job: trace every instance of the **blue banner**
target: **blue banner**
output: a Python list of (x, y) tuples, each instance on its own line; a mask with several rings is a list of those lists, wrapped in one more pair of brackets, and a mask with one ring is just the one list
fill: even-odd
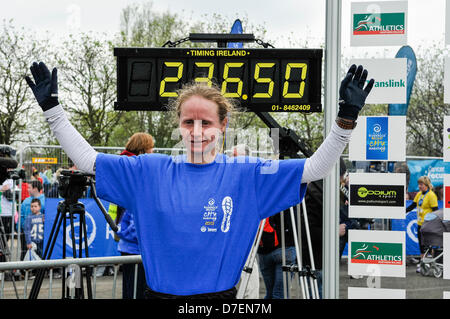
[[(391, 224), (391, 230), (401, 231), (405, 231), (406, 241), (406, 255), (411, 255), (418, 256), (420, 255), (420, 251), (417, 234), (418, 232), (417, 217), (417, 213), (416, 208), (408, 213), (404, 219), (392, 219)], [(406, 208), (412, 203), (412, 200), (406, 200)], [(438, 207), (441, 208), (443, 207), (443, 201), (438, 201)]]
[[(239, 19), (236, 19), (231, 29), (231, 34), (242, 34), (243, 32), (243, 30), (241, 22)], [(241, 42), (231, 42), (227, 43), (227, 45), (228, 48), (241, 48), (243, 47), (243, 43)]]
[(417, 65), (416, 58), (414, 52), (410, 46), (402, 46), (399, 50), (394, 58), (407, 58), (407, 88), (406, 104), (388, 104), (388, 115), (397, 115), (404, 116), (406, 115), (415, 78), (417, 71)]
[[(85, 206), (85, 213), (86, 227), (88, 235), (88, 247), (89, 257), (94, 257), (117, 256), (121, 254), (117, 251), (117, 243), (114, 239), (114, 234), (97, 204), (94, 199), (90, 198), (79, 199)], [(66, 257), (73, 257), (72, 249), (70, 220), (68, 218), (66, 227), (62, 223), (58, 234), (52, 254), (50, 259), (58, 259), (62, 258), (63, 237), (63, 231), (66, 231)], [(47, 244), (57, 213), (57, 209), (58, 203), (63, 199), (57, 198), (46, 198), (46, 206), (44, 230), (44, 250)], [(76, 247), (78, 253), (79, 239), (79, 217), (77, 216), (74, 220)], [(103, 206), (108, 210), (109, 202), (102, 201)], [(82, 246), (83, 254), (85, 258), (84, 251), (84, 242)]]
[(366, 117), (366, 124), (366, 160), (388, 160), (388, 117)]
[(410, 178), (408, 186), (408, 192), (419, 192), (417, 181), (422, 176), (428, 176), (431, 182), (434, 187), (438, 187), (443, 186), (444, 180), (444, 174), (450, 174), (450, 162), (445, 162), (441, 159), (434, 159), (430, 160), (411, 160), (407, 161), (408, 168), (410, 172)]

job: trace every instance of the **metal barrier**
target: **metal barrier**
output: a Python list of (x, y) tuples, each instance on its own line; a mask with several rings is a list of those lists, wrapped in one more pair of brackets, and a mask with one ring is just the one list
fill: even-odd
[[(136, 296), (137, 278), (137, 266), (142, 262), (140, 255), (122, 256), (106, 257), (65, 259), (7, 262), (0, 263), (0, 299), (9, 299), (13, 298), (22, 299), (26, 299), (28, 290), (29, 283), (32, 279), (29, 272), (34, 269), (49, 269), (48, 288), (42, 290), (48, 289), (48, 299), (59, 298), (59, 294), (54, 295), (53, 290), (54, 280), (59, 280), (54, 278), (53, 271), (55, 268), (68, 267), (75, 265), (79, 267), (88, 266), (93, 266), (92, 286), (93, 290), (93, 299), (112, 299), (121, 298), (121, 286), (117, 284), (120, 278), (119, 271), (120, 265), (127, 264), (136, 264), (134, 282), (134, 291), (133, 295)], [(114, 269), (113, 279), (111, 280), (109, 276), (104, 276), (107, 280), (102, 280), (100, 289), (98, 290), (96, 271), (97, 266), (105, 266), (112, 265)], [(12, 284), (6, 287), (6, 274), (20, 270), (25, 270), (25, 277), (23, 281), (12, 280), (8, 282)], [(67, 284), (71, 281), (66, 281), (67, 288), (72, 288)], [(5, 294), (5, 289), (8, 289), (8, 294)], [(19, 289), (24, 290), (19, 295)], [(111, 298), (107, 295), (111, 292)], [(11, 293), (12, 290), (15, 294)]]

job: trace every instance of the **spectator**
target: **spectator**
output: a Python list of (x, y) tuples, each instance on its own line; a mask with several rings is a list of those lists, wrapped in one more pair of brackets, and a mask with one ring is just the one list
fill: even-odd
[[(13, 183), (14, 183), (12, 179), (7, 179), (2, 183), (0, 190), (2, 192), (1, 199), (1, 209), (0, 216), (3, 227), (3, 231), (0, 235), (0, 239), (2, 242), (3, 247), (7, 247), (8, 241), (11, 237), (12, 227), (12, 220), (14, 215), (13, 208), (13, 192), (12, 194)], [(1, 253), (0, 260), (5, 262), (5, 256)]]
[(31, 214), (28, 215), (25, 220), (24, 229), (25, 238), (27, 250), (32, 249), (34, 243), (36, 246), (36, 252), (38, 256), (42, 258), (43, 249), (44, 229), (44, 216), (41, 212), (42, 207), (39, 198), (33, 198), (30, 204), (30, 208)]
[(31, 180), (36, 180), (40, 181), (43, 186), (43, 180), (38, 171), (36, 170), (34, 170), (32, 174)]
[[(116, 216), (115, 220), (120, 226), (119, 231), (116, 233), (119, 238), (118, 249), (122, 256), (133, 255), (140, 254), (135, 226), (133, 217), (130, 211), (116, 205)], [(129, 139), (126, 144), (125, 149), (120, 155), (129, 156), (135, 156), (153, 152), (154, 144), (154, 139), (150, 134), (144, 133), (134, 133)], [(123, 274), (122, 285), (122, 293), (123, 299), (133, 299), (134, 290), (135, 266), (134, 264), (124, 264), (122, 267)], [(146, 286), (145, 273), (142, 264), (139, 264), (137, 268), (138, 273), (137, 276), (136, 299), (144, 299), (144, 294)]]
[(40, 203), (40, 209), (42, 214), (45, 214), (45, 196), (42, 192), (43, 185), (37, 180), (33, 180), (29, 185), (29, 190), (30, 196), (23, 201), (21, 205), (20, 224), (20, 237), (22, 250), (21, 255), (22, 260), (26, 252), (25, 248), (27, 244), (25, 239), (24, 228), (26, 218), (31, 214), (31, 203), (33, 199), (39, 199)]
[[(433, 190), (433, 186), (428, 176), (423, 176), (418, 179), (418, 186), (420, 191), (415, 196), (412, 203), (407, 207), (406, 212), (408, 212), (417, 207), (417, 219), (418, 229), (417, 231), (421, 258), (423, 257), (426, 247), (423, 246), (421, 232), (420, 230), (424, 220), (426, 214), (438, 210), (438, 200), (436, 195)], [(420, 274), (420, 262), (417, 266), (416, 272)]]

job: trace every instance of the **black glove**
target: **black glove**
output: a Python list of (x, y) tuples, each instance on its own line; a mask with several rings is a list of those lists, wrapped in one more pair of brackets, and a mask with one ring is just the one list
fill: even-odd
[(354, 63), (349, 69), (346, 76), (342, 81), (339, 91), (340, 98), (339, 105), (338, 117), (356, 121), (358, 114), (364, 105), (366, 98), (370, 92), (374, 84), (374, 79), (371, 79), (368, 83), (364, 89), (364, 87), (367, 77), (368, 71), (364, 69), (362, 65), (357, 67)]
[(59, 104), (58, 99), (57, 72), (56, 68), (53, 69), (51, 75), (49, 70), (46, 65), (42, 62), (38, 63), (34, 62), (30, 68), (32, 74), (35, 82), (32, 81), (30, 77), (26, 76), (25, 78), (28, 84), (32, 90), (35, 97), (38, 103), (41, 107), (44, 112)]

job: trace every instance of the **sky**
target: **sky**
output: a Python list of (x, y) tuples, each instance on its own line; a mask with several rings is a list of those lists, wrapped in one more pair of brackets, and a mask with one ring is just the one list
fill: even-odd
[[(325, 22), (326, 0), (249, 0), (245, 1), (241, 0), (216, 1), (208, 0), (152, 0), (154, 10), (162, 12), (168, 10), (172, 13), (177, 13), (182, 16), (198, 18), (205, 14), (218, 13), (232, 21), (236, 18), (241, 17), (245, 14), (254, 25), (264, 25), (271, 39), (285, 39), (287, 35), (293, 34), (301, 40), (307, 40), (311, 47), (317, 47), (324, 43), (325, 37)], [(81, 31), (86, 32), (96, 32), (112, 34), (119, 30), (121, 10), (129, 4), (145, 2), (149, 0), (14, 0), (3, 3), (0, 12), (0, 20), (7, 19), (13, 19), (15, 26), (24, 27), (42, 35), (50, 33), (56, 38)], [(408, 0), (408, 42), (413, 48), (431, 41), (436, 41), (444, 43), (445, 9), (446, 0)], [(399, 47), (376, 47), (350, 48), (350, 0), (342, 0), (342, 49), (345, 54), (350, 53), (355, 55), (368, 53), (394, 56)], [(284, 47), (282, 40), (275, 46)]]

